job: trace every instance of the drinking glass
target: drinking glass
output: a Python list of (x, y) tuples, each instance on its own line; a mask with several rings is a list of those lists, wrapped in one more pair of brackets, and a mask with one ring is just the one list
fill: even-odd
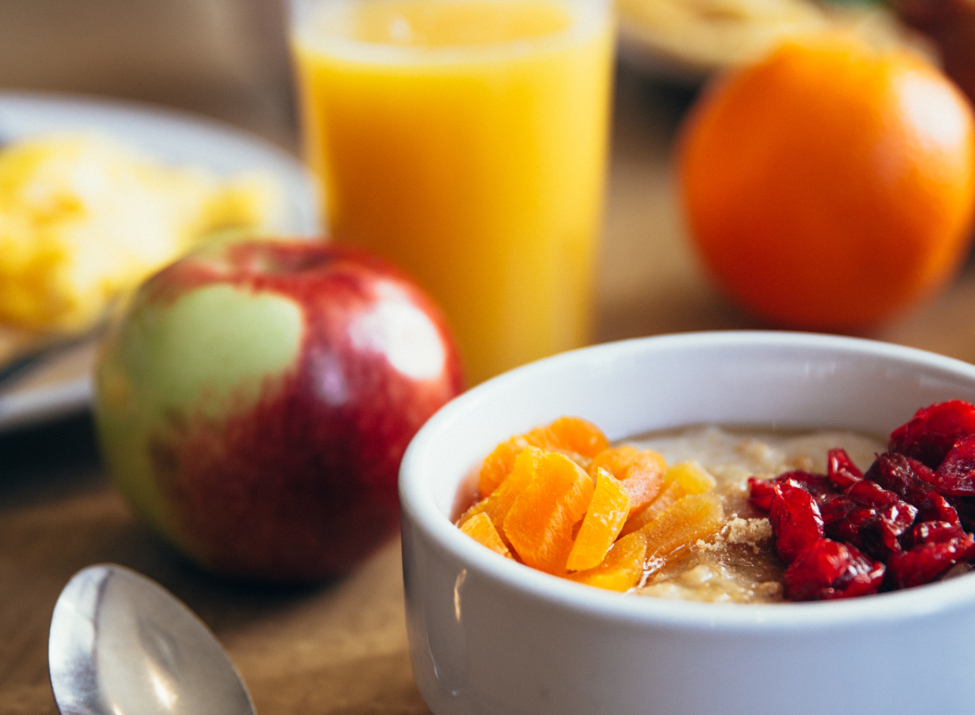
[(607, 0), (292, 0), (291, 37), (306, 159), (322, 181), (325, 211), (332, 240), (358, 245), (382, 254), (414, 276), (441, 305), (457, 337), (469, 380), (475, 383), (520, 364), (587, 343), (589, 336), (594, 265), (603, 203), (614, 36), (611, 9)]

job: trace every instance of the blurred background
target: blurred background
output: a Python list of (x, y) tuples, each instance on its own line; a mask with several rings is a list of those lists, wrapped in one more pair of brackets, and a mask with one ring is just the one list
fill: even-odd
[[(399, 555), (395, 544), (343, 583), (314, 592), (231, 588), (187, 568), (137, 522), (104, 477), (87, 415), (75, 415), (55, 424), (0, 434), (0, 604), (0, 713), (54, 713), (46, 676), (45, 635), (53, 599), (71, 572), (89, 562), (111, 559), (136, 567), (165, 583), (202, 615), (228, 646), (263, 712), (428, 713), (412, 682), (403, 631)], [(902, 44), (942, 65), (971, 96), (975, 96), (975, 0), (896, 0), (897, 4), (845, 2), (821, 5), (805, 0), (619, 0), (621, 38), (613, 110), (609, 182), (597, 278), (594, 342), (680, 331), (769, 327), (731, 304), (706, 274), (688, 236), (674, 171), (674, 139), (706, 82), (722, 70), (755, 59), (783, 39), (832, 22), (855, 29), (873, 42)], [(300, 150), (283, 0), (3, 0), (0, 4), (0, 91), (24, 90), (133, 100), (204, 115), (254, 133), (298, 157)], [(975, 271), (970, 262), (945, 290), (885, 323), (853, 332), (975, 362)]]
[[(896, 0), (897, 5), (852, 1), (818, 4), (808, 0), (619, 0), (622, 36), (616, 91), (610, 182), (599, 273), (595, 342), (678, 330), (759, 326), (715, 295), (689, 247), (674, 188), (671, 153), (676, 128), (704, 82), (718, 70), (756, 58), (780, 40), (829, 23), (852, 27), (879, 42), (903, 42), (940, 63), (971, 93), (975, 94), (975, 5), (969, 0)], [(156, 103), (207, 115), (252, 131), (296, 154), (300, 153), (286, 32), (284, 0), (87, 0), (7, 0), (0, 5), (0, 88), (87, 94)], [(975, 340), (962, 342), (933, 327), (923, 308), (870, 332), (875, 337), (922, 346), (967, 359), (975, 359)], [(938, 317), (968, 311), (968, 284), (941, 298)]]
[(283, 0), (174, 0), (170, 2), (107, 0), (80, 3), (63, 0), (10, 0), (0, 5), (0, 87), (91, 94), (159, 103), (198, 112), (229, 121), (269, 137), (296, 151)]

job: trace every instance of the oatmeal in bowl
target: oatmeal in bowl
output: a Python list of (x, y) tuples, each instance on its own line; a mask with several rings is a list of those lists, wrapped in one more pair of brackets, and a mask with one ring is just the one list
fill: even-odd
[(495, 553), (554, 575), (597, 587), (642, 595), (708, 602), (765, 603), (853, 598), (930, 583), (969, 572), (975, 553), (975, 404), (957, 400), (924, 407), (885, 442), (854, 433), (824, 430), (791, 433), (716, 427), (691, 427), (630, 439), (612, 447), (598, 427), (581, 418), (563, 417), (502, 442), (482, 461), (474, 502), (456, 522), (460, 530)]
[(750, 501), (749, 479), (770, 480), (783, 473), (796, 470), (825, 473), (827, 451), (838, 447), (845, 450), (857, 464), (869, 464), (875, 452), (883, 450), (883, 442), (873, 437), (848, 431), (822, 430), (798, 433), (755, 429), (732, 429), (711, 425), (690, 427), (652, 435), (633, 442), (658, 451), (671, 461), (694, 460), (715, 478), (715, 490), (722, 498), (727, 519), (722, 528), (710, 539), (693, 542), (661, 569), (651, 574), (635, 590), (640, 595), (710, 602), (775, 603), (785, 600), (782, 584), (784, 565), (775, 552), (775, 536), (767, 512), (757, 508)]
[[(810, 715), (835, 710), (864, 713), (966, 712), (975, 695), (970, 673), (975, 661), (975, 575), (955, 576), (967, 566), (967, 553), (931, 584), (893, 588), (873, 564), (893, 568), (873, 537), (894, 534), (902, 551), (953, 536), (914, 523), (921, 511), (903, 488), (877, 477), (874, 463), (889, 449), (888, 436), (924, 406), (975, 398), (975, 367), (929, 353), (865, 340), (793, 333), (725, 332), (667, 336), (603, 345), (557, 356), (505, 374), (464, 394), (431, 419), (411, 444), (401, 470), (404, 570), (411, 661), (419, 690), (435, 715), (470, 713), (722, 713)], [(582, 446), (531, 444), (540, 453), (519, 458), (532, 490), (499, 521), (491, 500), (508, 475), (490, 477), (482, 490), (481, 472), (499, 446), (569, 415), (597, 426), (605, 441)], [(828, 546), (813, 562), (836, 562), (832, 542), (858, 551), (870, 564), (844, 571), (806, 594), (826, 601), (789, 603), (786, 570)], [(818, 510), (824, 532), (780, 530), (794, 510), (770, 506), (773, 499)], [(888, 501), (849, 519), (839, 540), (836, 513), (855, 514), (849, 502), (866, 496)], [(478, 544), (477, 536), (500, 524), (498, 539), (509, 555)], [(640, 468), (629, 475), (626, 454), (611, 453), (625, 445), (640, 454)], [(681, 497), (637, 523), (666, 492)], [(624, 566), (645, 545), (638, 579)], [(548, 528), (547, 515), (561, 513), (568, 527)], [(866, 582), (878, 584), (874, 595), (856, 595)], [(920, 520), (933, 523), (948, 512), (931, 511)], [(557, 487), (574, 498), (551, 497)], [(837, 589), (855, 597), (834, 599)]]

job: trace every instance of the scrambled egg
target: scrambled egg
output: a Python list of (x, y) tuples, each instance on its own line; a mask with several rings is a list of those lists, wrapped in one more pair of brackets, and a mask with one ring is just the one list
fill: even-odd
[(104, 138), (86, 135), (56, 135), (17, 142), (0, 150), (0, 323), (34, 331), (81, 330), (95, 323), (114, 298), (215, 231), (235, 227), (262, 227), (273, 221), (281, 206), (276, 184), (257, 174), (221, 179), (201, 169), (169, 167)]

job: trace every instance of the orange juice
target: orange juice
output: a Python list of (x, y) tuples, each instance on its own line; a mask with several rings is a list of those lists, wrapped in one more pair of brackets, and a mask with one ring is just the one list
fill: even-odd
[(514, 366), (586, 343), (589, 329), (592, 267), (601, 216), (612, 58), (612, 29), (606, 4), (598, 0), (334, 0), (309, 3), (295, 20), (293, 39), (307, 158), (322, 180), (330, 231), (335, 239), (377, 250), (415, 276), (441, 304), (458, 338), (470, 381), (477, 382)]

